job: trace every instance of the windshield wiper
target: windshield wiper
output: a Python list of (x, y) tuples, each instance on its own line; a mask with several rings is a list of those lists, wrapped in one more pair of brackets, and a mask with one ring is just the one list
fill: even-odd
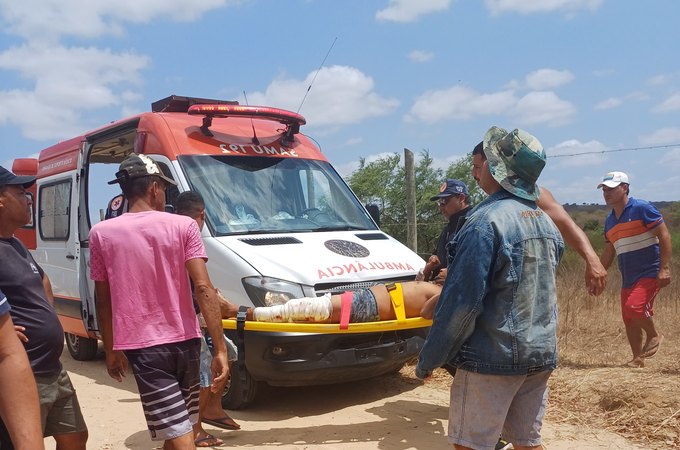
[(312, 231), (345, 231), (362, 230), (369, 231), (369, 229), (352, 225), (344, 225), (340, 226), (335, 226), (321, 227), (312, 229)]

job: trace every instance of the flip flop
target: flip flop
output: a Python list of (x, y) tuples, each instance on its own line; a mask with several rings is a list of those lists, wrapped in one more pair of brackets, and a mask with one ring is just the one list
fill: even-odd
[(218, 419), (210, 419), (204, 418), (201, 420), (203, 423), (211, 425), (220, 428), (230, 430), (238, 430), (242, 427), (234, 421), (231, 417), (227, 416)]
[(664, 339), (664, 336), (660, 334), (657, 339), (656, 344), (647, 348), (643, 349), (643, 352), (641, 356), (645, 358), (650, 358), (654, 356), (657, 352), (660, 346)]
[(199, 448), (213, 447), (217, 446), (221, 446), (224, 442), (224, 441), (206, 432), (205, 437), (197, 437), (195, 440), (195, 446)]

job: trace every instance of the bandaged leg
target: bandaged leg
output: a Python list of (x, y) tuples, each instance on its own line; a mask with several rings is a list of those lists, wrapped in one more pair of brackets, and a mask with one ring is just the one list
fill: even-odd
[(328, 293), (320, 297), (308, 297), (290, 300), (284, 304), (265, 307), (256, 307), (253, 311), (253, 318), (255, 321), (268, 322), (322, 322), (328, 320), (331, 316), (332, 309), (331, 294)]

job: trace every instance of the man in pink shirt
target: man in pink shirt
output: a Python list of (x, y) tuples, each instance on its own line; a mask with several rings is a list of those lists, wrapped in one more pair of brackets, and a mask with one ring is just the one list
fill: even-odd
[(198, 227), (193, 219), (164, 212), (166, 187), (175, 185), (174, 181), (164, 175), (155, 161), (142, 154), (131, 154), (122, 162), (114, 180), (108, 184), (119, 183), (130, 205), (128, 213), (96, 224), (89, 234), (91, 277), (95, 282), (99, 321), (109, 375), (120, 382), (125, 375), (129, 363), (135, 376), (152, 440), (164, 440), (164, 449), (194, 449), (192, 426), (198, 420), (200, 329), (193, 306), (189, 277), (193, 282), (198, 303), (216, 347), (211, 369), (216, 384), (226, 379), (228, 368), (216, 291), (210, 281), (205, 264), (207, 258)]

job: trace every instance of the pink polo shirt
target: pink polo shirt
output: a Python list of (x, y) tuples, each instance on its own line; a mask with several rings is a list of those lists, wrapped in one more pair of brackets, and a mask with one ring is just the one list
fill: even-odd
[(91, 229), (89, 237), (90, 255), (90, 277), (96, 281), (109, 281), (111, 293), (114, 350), (122, 350), (142, 348), (200, 337), (200, 331), (192, 299), (190, 284), (185, 262), (194, 258), (207, 258), (196, 220), (183, 216), (155, 211), (130, 213), (98, 223)]

